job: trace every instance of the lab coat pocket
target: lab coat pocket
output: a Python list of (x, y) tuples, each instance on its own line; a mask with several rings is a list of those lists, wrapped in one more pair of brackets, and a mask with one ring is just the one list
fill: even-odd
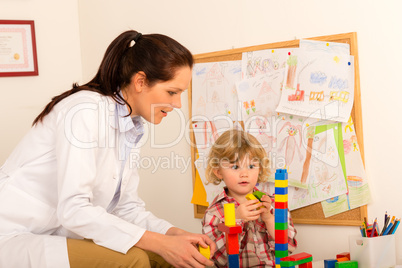
[(11, 234), (25, 232), (30, 232), (39, 234), (42, 233), (52, 225), (58, 224), (55, 215), (55, 209), (40, 200), (8, 183), (7, 183), (1, 191), (0, 194), (0, 234)]

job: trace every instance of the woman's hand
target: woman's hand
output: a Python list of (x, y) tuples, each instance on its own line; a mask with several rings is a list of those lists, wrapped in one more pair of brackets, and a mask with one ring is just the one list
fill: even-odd
[(205, 248), (210, 247), (212, 257), (216, 249), (216, 245), (207, 235), (191, 233), (175, 227), (171, 227), (168, 231), (164, 237), (163, 241), (156, 250), (155, 252), (164, 258), (169, 263), (176, 267), (198, 267), (213, 266), (213, 262), (205, 258), (198, 250), (198, 244)]
[[(258, 199), (253, 199), (255, 200), (249, 200), (241, 204), (237, 207), (235, 212), (236, 218), (237, 219), (241, 219), (245, 221), (245, 222), (249, 221), (253, 221), (258, 219), (263, 211), (261, 210), (262, 203), (260, 203)], [(257, 209), (258, 208), (259, 208), (261, 209)]]

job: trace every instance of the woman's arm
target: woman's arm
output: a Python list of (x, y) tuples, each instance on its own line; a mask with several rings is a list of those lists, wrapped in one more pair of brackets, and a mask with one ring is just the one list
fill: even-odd
[(172, 227), (167, 231), (166, 235), (148, 231), (146, 231), (140, 240), (136, 244), (137, 247), (154, 252), (158, 254), (175, 267), (199, 267), (212, 266), (213, 262), (207, 259), (198, 252), (197, 247), (198, 244), (204, 247), (210, 246), (212, 254), (215, 250), (215, 245), (209, 237), (205, 235), (190, 233), (176, 227)]

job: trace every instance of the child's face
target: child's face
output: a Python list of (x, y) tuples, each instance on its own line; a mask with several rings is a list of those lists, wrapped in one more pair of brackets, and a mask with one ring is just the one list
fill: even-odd
[(234, 198), (239, 201), (243, 199), (246, 195), (253, 192), (253, 189), (257, 183), (260, 169), (258, 159), (253, 159), (247, 154), (243, 159), (236, 161), (222, 161), (219, 168), (213, 170), (216, 176), (224, 181), (228, 189), (228, 194)]

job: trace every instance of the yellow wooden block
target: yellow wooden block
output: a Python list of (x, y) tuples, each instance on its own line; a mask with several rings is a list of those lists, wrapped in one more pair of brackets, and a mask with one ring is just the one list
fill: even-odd
[(204, 248), (200, 245), (198, 245), (199, 251), (202, 255), (208, 259), (210, 259), (210, 249), (209, 245), (207, 248)]
[(247, 195), (246, 198), (247, 200), (251, 200), (258, 199), (251, 193)]
[(288, 187), (288, 180), (275, 180), (275, 187)]
[(275, 202), (288, 202), (288, 194), (283, 195), (275, 194)]
[[(248, 194), (246, 197), (247, 200), (251, 200), (258, 199), (257, 197), (252, 194)], [(260, 206), (264, 208), (266, 206)], [(257, 208), (257, 210), (259, 209), (261, 208)], [(258, 203), (260, 203), (259, 201)]]
[(224, 211), (225, 225), (228, 226), (232, 226), (236, 225), (235, 216), (235, 204), (233, 203), (226, 203), (228, 204), (224, 204)]

